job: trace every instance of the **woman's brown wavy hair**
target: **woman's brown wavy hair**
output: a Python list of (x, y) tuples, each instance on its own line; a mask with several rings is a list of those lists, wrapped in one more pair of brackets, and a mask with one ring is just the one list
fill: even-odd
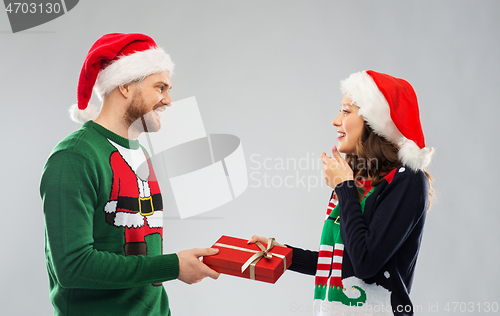
[[(355, 179), (372, 179), (372, 186), (376, 186), (382, 182), (386, 174), (402, 164), (398, 156), (399, 146), (386, 140), (384, 137), (377, 135), (364, 121), (364, 125), (361, 136), (358, 140), (356, 146), (357, 155), (346, 154), (346, 159), (353, 171)], [(425, 174), (428, 182), (429, 190), (429, 195), (428, 210), (430, 207), (430, 201), (434, 196), (432, 185), (433, 180), (429, 173), (424, 169)], [(359, 193), (359, 199), (363, 199), (363, 194)]]

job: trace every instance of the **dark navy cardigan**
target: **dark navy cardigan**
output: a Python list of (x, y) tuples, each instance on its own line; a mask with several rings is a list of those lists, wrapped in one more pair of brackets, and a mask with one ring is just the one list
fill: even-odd
[[(387, 175), (367, 199), (363, 214), (359, 203), (357, 189), (354, 181), (345, 181), (336, 186), (335, 191), (339, 201), (340, 223), (341, 235), (345, 248), (342, 267), (342, 279), (354, 276), (369, 284), (375, 283), (385, 288), (391, 292), (391, 304), (395, 315), (413, 315), (413, 306), (409, 297), (417, 258), (421, 242), (428, 202), (428, 184), (424, 171), (413, 171), (408, 167), (400, 166)], [(312, 275), (316, 273), (318, 252), (287, 246), (293, 248), (293, 258), (290, 270)], [(390, 273), (390, 279), (383, 275), (386, 271)]]

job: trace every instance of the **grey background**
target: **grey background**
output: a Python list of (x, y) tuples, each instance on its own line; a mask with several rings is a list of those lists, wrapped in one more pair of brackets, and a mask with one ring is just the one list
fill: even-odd
[[(495, 199), (500, 191), (497, 163), (499, 148), (498, 135), (500, 52), (500, 1), (290, 1), (106, 1), (86, 0), (60, 18), (25, 32), (12, 35), (5, 11), (0, 13), (0, 82), (2, 153), (1, 209), (2, 213), (0, 276), (0, 314), (5, 315), (51, 315), (44, 255), (44, 225), (38, 187), (42, 168), (53, 146), (79, 126), (68, 119), (67, 108), (76, 101), (76, 87), (81, 65), (89, 48), (98, 37), (107, 32), (142, 32), (151, 36), (170, 53), (177, 65), (172, 98), (176, 100), (196, 95), (207, 132), (234, 134), (241, 139), (251, 176), (249, 188), (236, 200), (201, 216), (185, 220), (167, 215), (165, 223), (165, 252), (174, 252), (193, 247), (208, 247), (223, 234), (248, 238), (254, 234), (277, 238), (280, 242), (317, 250), (330, 189), (325, 186), (306, 187), (302, 184), (264, 187), (264, 176), (278, 183), (287, 177), (321, 180), (321, 170), (309, 167), (305, 170), (276, 166), (280, 159), (317, 160), (323, 150), (328, 153), (336, 138), (331, 122), (338, 111), (340, 102), (339, 81), (354, 72), (370, 68), (408, 79), (417, 91), (427, 144), (435, 148), (437, 153), (429, 170), (434, 177), (438, 197), (429, 213), (412, 292), (413, 303), (422, 307), (421, 315), (437, 315), (427, 310), (437, 304), (441, 315), (447, 302), (471, 302), (475, 304), (473, 315), (488, 302), (498, 302), (500, 217)], [(311, 315), (314, 277), (288, 272), (274, 285), (225, 276), (191, 286), (175, 281), (165, 283), (174, 315)], [(267, 158), (267, 169), (257, 166)]]

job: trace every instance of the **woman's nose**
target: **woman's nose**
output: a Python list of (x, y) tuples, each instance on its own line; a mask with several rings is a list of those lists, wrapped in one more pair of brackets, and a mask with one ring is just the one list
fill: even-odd
[(343, 113), (339, 113), (334, 119), (332, 122), (332, 125), (336, 127), (342, 126), (341, 125), (342, 123), (341, 118), (341, 114)]

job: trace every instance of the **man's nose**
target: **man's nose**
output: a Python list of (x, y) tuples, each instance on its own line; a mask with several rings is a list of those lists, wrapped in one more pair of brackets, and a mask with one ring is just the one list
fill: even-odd
[(165, 97), (161, 100), (161, 103), (164, 105), (170, 106), (171, 104), (171, 99), (168, 93), (167, 93)]

